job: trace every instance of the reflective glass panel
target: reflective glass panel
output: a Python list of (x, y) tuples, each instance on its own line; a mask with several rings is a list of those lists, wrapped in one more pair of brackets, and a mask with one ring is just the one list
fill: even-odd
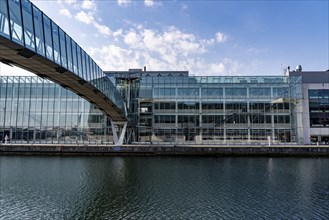
[(249, 95), (252, 97), (267, 97), (271, 96), (271, 89), (269, 88), (250, 88), (249, 91)]
[(68, 65), (68, 69), (71, 71), (73, 71), (72, 54), (71, 38), (69, 36), (65, 34), (66, 42), (67, 58), (68, 62), (67, 63)]
[(59, 28), (60, 45), (61, 59), (61, 65), (66, 68), (67, 68), (66, 50), (65, 35), (65, 34), (63, 30)]
[(246, 96), (247, 94), (247, 89), (245, 88), (226, 88), (225, 90), (226, 96)]
[(33, 8), (33, 17), (35, 33), (36, 47), (37, 54), (38, 53), (44, 56), (45, 56), (44, 40), (43, 27), (42, 18), (42, 14), (40, 10), (38, 10), (34, 5)]
[(85, 59), (85, 53), (81, 48), (81, 65), (82, 67), (81, 74), (84, 79), (86, 78), (86, 74)]
[(223, 96), (223, 88), (202, 88), (202, 96), (206, 97), (209, 96), (217, 97), (219, 96)]
[(178, 88), (177, 92), (178, 94), (178, 96), (198, 96), (199, 94), (199, 89), (197, 88)]
[(78, 70), (77, 74), (78, 72), (78, 75), (82, 77), (82, 73), (81, 58), (81, 49), (79, 45), (77, 43), (77, 58)]
[(85, 60), (86, 66), (86, 71), (85, 78), (88, 82), (90, 79), (90, 63), (89, 60), (90, 58), (87, 53), (85, 57), (86, 58), (86, 62)]
[(22, 45), (23, 45), (23, 38), (22, 25), (21, 12), (20, 1), (18, 0), (12, 0), (10, 1), (9, 2), (10, 23), (12, 37), (12, 40)]
[(9, 24), (7, 8), (7, 1), (0, 0), (0, 35), (1, 35), (9, 39), (10, 38), (9, 31)]
[(52, 33), (53, 41), (54, 61), (59, 64), (61, 63), (60, 53), (59, 42), (59, 37), (58, 26), (53, 22), (51, 22), (52, 26)]
[(73, 72), (76, 74), (78, 74), (77, 59), (77, 53), (76, 44), (73, 40), (71, 41), (72, 47), (72, 56)]
[(45, 37), (46, 53), (46, 57), (51, 60), (53, 60), (53, 54), (52, 39), (51, 22), (49, 18), (43, 14), (44, 31)]
[(23, 15), (24, 31), (25, 46), (28, 48), (32, 49), (33, 51), (35, 50), (34, 37), (33, 24), (31, 3), (27, 0), (22, 0)]

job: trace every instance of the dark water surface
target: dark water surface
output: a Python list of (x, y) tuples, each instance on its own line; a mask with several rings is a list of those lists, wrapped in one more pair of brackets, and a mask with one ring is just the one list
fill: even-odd
[(225, 157), (212, 158), (190, 157), (46, 157), (0, 156), (0, 219), (329, 219), (329, 158), (265, 158), (239, 157), (235, 158)]

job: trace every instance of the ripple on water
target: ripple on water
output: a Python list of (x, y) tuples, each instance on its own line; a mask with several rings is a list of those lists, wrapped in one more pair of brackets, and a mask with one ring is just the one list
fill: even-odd
[(0, 178), (1, 182), (0, 199), (1, 208), (0, 219), (252, 219), (256, 218), (267, 219), (326, 219), (329, 215), (329, 175), (327, 171), (329, 164), (329, 158), (218, 158), (150, 157), (73, 157), (0, 157)]

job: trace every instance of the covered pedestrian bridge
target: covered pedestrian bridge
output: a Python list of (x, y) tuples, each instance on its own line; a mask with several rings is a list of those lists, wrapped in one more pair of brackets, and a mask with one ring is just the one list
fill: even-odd
[[(0, 62), (21, 67), (41, 77), (49, 79), (74, 92), (96, 106), (110, 118), (112, 119), (113, 129), (115, 124), (126, 126), (127, 117), (125, 104), (121, 96), (113, 84), (103, 72), (102, 70), (88, 54), (68, 35), (55, 23), (40, 10), (28, 0), (0, 0)], [(113, 131), (115, 140), (120, 144), (120, 140)]]

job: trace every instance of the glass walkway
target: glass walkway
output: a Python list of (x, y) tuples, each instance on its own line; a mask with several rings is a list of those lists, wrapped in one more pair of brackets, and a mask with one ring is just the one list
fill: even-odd
[(62, 86), (71, 90), (91, 103), (95, 105), (114, 121), (118, 122), (122, 122), (126, 121), (126, 113), (125, 104), (121, 96), (112, 83), (90, 56), (68, 35), (55, 23), (34, 5), (28, 0), (0, 0), (0, 62), (10, 65), (15, 65), (21, 67), (30, 71), (41, 77), (49, 79)]

